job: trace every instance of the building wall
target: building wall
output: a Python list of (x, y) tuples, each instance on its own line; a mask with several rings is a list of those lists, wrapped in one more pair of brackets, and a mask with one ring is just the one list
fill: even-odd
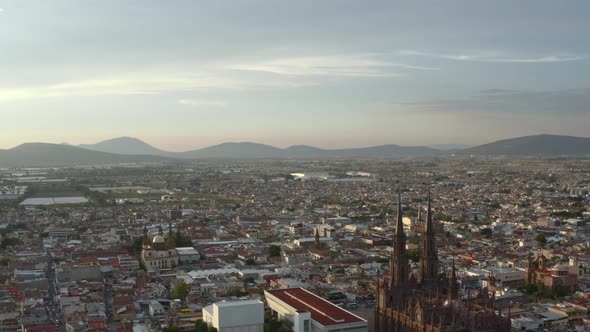
[(310, 320), (311, 330), (306, 331), (304, 321), (308, 314), (311, 319), (311, 315), (307, 312), (303, 313), (299, 313), (293, 308), (271, 294), (265, 291), (265, 297), (269, 306), (276, 317), (281, 320), (284, 319), (290, 321), (293, 325), (293, 332), (368, 332), (368, 322), (358, 323), (344, 324), (337, 326), (324, 326), (312, 319)]
[(203, 320), (218, 329), (219, 332), (264, 332), (264, 307), (263, 303), (259, 301), (246, 304), (241, 301), (236, 301), (233, 306), (231, 303), (224, 303), (220, 305), (216, 303), (209, 306), (203, 309)]

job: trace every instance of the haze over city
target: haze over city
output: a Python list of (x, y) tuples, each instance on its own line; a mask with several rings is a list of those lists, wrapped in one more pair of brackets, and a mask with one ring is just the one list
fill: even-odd
[(135, 136), (164, 149), (179, 151), (230, 141), (252, 141), (284, 147), (294, 144), (307, 144), (324, 147), (351, 147), (383, 144), (426, 145), (441, 143), (482, 144), (498, 139), (541, 133), (585, 135), (590, 118), (590, 92), (587, 79), (589, 71), (589, 4), (584, 1), (495, 1), (491, 3), (460, 1), (399, 3), (390, 1), (299, 1), (269, 5), (266, 1), (231, 2), (89, 1), (72, 6), (70, 1), (33, 2), (29, 1), (0, 1), (0, 66), (1, 148), (9, 148), (24, 142), (89, 143), (120, 136)]
[(588, 136), (590, 89), (587, 78), (590, 66), (588, 1), (496, 1), (492, 2), (456, 1), (435, 2), (351, 1), (295, 1), (270, 4), (266, 1), (166, 1), (89, 1), (73, 6), (71, 1), (0, 1), (0, 113), (0, 148), (9, 148), (25, 142), (89, 143), (120, 136), (135, 136), (168, 151), (182, 151), (230, 141), (251, 141), (283, 147), (298, 144), (335, 148), (390, 144), (408, 145), (461, 144), (477, 145), (504, 138), (544, 133)]

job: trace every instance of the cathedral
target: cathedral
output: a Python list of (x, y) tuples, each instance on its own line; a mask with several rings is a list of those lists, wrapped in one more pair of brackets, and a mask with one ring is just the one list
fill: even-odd
[(439, 268), (434, 225), (432, 218), (431, 200), (429, 193), (427, 217), (422, 231), (423, 235), (420, 262), (420, 271), (417, 277), (410, 269), (409, 256), (406, 247), (406, 236), (404, 232), (402, 217), (401, 194), (398, 200), (398, 212), (395, 233), (393, 237), (393, 248), (389, 273), (378, 279), (377, 292), (377, 302), (375, 310), (375, 332), (508, 332), (512, 329), (510, 319), (496, 314), (495, 297), (485, 288), (474, 295), (470, 292), (463, 296), (458, 288), (454, 262), (450, 277), (440, 273)]

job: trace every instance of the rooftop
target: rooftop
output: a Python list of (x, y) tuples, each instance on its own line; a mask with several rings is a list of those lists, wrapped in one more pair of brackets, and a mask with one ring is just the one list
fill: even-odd
[(284, 302), (299, 312), (306, 311), (311, 314), (312, 319), (324, 326), (330, 326), (344, 324), (367, 322), (365, 320), (306, 290), (302, 288), (291, 288), (289, 289), (281, 289), (267, 291), (272, 295)]

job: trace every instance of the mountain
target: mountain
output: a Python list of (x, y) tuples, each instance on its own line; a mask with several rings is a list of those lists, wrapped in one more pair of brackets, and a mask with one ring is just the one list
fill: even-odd
[(590, 155), (590, 138), (542, 134), (502, 140), (468, 149), (460, 151), (459, 154), (468, 155), (533, 155), (540, 156), (577, 155)]
[(428, 146), (430, 147), (438, 150), (449, 151), (453, 151), (462, 150), (474, 147), (473, 145), (461, 144), (437, 144), (433, 145)]
[(59, 144), (37, 143), (26, 143), (7, 150), (0, 150), (0, 167), (68, 166), (79, 165), (89, 165), (108, 164), (138, 162), (160, 162), (170, 159), (158, 156), (130, 155), (115, 154), (89, 150), (73, 146)]
[(84, 144), (78, 145), (78, 147), (98, 151), (118, 154), (139, 155), (159, 155), (161, 156), (170, 155), (170, 153), (156, 148), (136, 138), (128, 137), (120, 137), (107, 140), (94, 144)]
[(182, 156), (188, 158), (230, 158), (241, 159), (256, 158), (260, 159), (264, 158), (268, 158), (272, 159), (277, 158), (294, 159), (299, 158), (303, 159), (308, 158), (350, 158), (383, 157), (387, 158), (396, 157), (403, 157), (424, 156), (440, 154), (442, 151), (426, 147), (405, 147), (394, 145), (387, 145), (363, 148), (339, 149), (323, 149), (310, 146), (298, 145), (282, 149), (267, 145), (247, 142), (239, 143), (225, 143), (198, 150), (182, 153)]
[(281, 158), (283, 150), (269, 145), (247, 142), (229, 142), (216, 145), (197, 150), (189, 151), (177, 154), (181, 157), (194, 159), (207, 158), (224, 158), (222, 159), (231, 158), (239, 159), (258, 158)]

